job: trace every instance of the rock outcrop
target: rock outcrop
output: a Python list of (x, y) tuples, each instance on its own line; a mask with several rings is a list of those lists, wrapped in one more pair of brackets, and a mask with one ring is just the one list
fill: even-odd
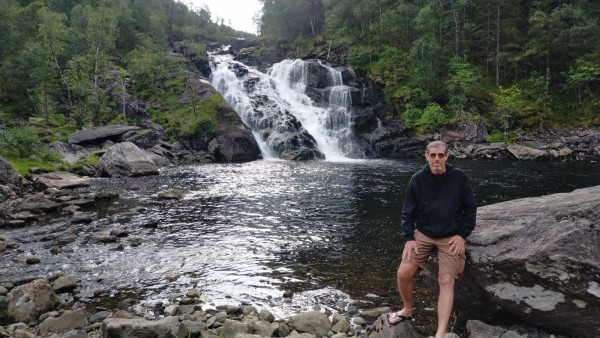
[(600, 228), (598, 222), (600, 218), (600, 186), (564, 193), (516, 200), (485, 206), (478, 210), (477, 225), (469, 240), (467, 267), (459, 285), (456, 306), (469, 318), (477, 318), (492, 323), (500, 321), (499, 310), (530, 324), (555, 332), (578, 337), (594, 337), (600, 330), (600, 282), (598, 278), (600, 274)]
[(140, 130), (140, 127), (134, 126), (113, 125), (109, 125), (103, 127), (84, 129), (68, 136), (68, 142), (71, 144), (76, 144), (80, 145), (85, 144), (99, 144), (107, 140), (118, 141), (120, 136), (126, 133), (131, 131)]
[(140, 149), (132, 143), (128, 142), (122, 142), (114, 145), (101, 157), (97, 165), (97, 175), (101, 176), (122, 177), (153, 175), (158, 174), (158, 168), (146, 151)]

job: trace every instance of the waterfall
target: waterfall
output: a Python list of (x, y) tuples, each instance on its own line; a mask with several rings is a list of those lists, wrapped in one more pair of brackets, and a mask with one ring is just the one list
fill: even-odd
[[(252, 130), (263, 154), (263, 158), (290, 158), (295, 156), (303, 159), (322, 158), (329, 160), (341, 160), (353, 157), (364, 157), (354, 134), (350, 113), (351, 103), (351, 87), (343, 85), (341, 72), (320, 61), (288, 60), (275, 64), (265, 73), (233, 60), (232, 55), (212, 55), (211, 60), (212, 73), (210, 81)], [(306, 153), (311, 156), (302, 158)]]

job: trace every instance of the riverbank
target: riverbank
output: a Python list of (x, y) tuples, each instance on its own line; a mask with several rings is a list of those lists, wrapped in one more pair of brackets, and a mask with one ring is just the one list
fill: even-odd
[[(151, 305), (139, 304), (132, 299), (125, 299), (119, 302), (114, 309), (100, 307), (86, 308), (80, 302), (64, 303), (59, 300), (66, 296), (81, 300), (77, 290), (77, 278), (70, 276), (61, 276), (51, 280), (41, 279), (16, 287), (11, 283), (3, 283), (0, 287), (0, 311), (3, 315), (0, 337), (37, 338), (96, 338), (103, 337), (120, 338), (143, 337), (168, 338), (191, 338), (195, 337), (212, 338), (252, 338), (267, 337), (312, 338), (321, 337), (344, 338), (352, 337), (375, 338), (387, 338), (394, 336), (413, 338), (425, 337), (415, 331), (410, 321), (391, 327), (387, 322), (387, 315), (393, 311), (389, 307), (369, 309), (363, 309), (358, 312), (348, 311), (342, 313), (316, 310), (304, 312), (288, 318), (276, 318), (269, 310), (262, 310), (250, 305), (225, 305), (213, 307), (204, 303), (206, 299), (200, 290), (190, 289), (185, 294), (174, 296), (171, 304), (156, 303)], [(555, 337), (538, 330), (521, 326), (504, 327), (490, 326), (480, 321), (468, 321), (466, 330), (471, 338), (480, 337), (505, 336), (529, 338)], [(455, 338), (460, 336), (450, 332), (445, 338)], [(357, 304), (349, 304), (349, 309)]]

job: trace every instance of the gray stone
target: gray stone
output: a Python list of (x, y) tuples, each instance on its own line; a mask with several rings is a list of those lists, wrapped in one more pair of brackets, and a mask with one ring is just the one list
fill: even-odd
[(89, 223), (93, 221), (93, 217), (92, 214), (88, 213), (81, 212), (78, 212), (74, 213), (71, 219), (71, 223), (77, 224), (84, 223)]
[(489, 325), (482, 322), (478, 320), (469, 320), (466, 325), (467, 331), (469, 334), (469, 338), (481, 338), (496, 337), (500, 337), (508, 331), (502, 328)]
[(69, 292), (73, 290), (77, 287), (77, 280), (75, 277), (71, 276), (61, 276), (53, 282), (53, 289), (58, 293)]
[(99, 311), (90, 316), (89, 321), (90, 324), (100, 323), (101, 322), (109, 316), (111, 315), (111, 312), (109, 311)]
[(65, 313), (61, 316), (57, 318), (48, 318), (41, 323), (39, 328), (42, 335), (52, 332), (58, 333), (62, 333), (77, 329), (82, 329), (88, 325), (86, 313), (82, 310), (76, 310), (74, 311), (70, 311)]
[(362, 310), (360, 313), (360, 317), (361, 317), (368, 321), (372, 321), (384, 314), (392, 312), (392, 309), (389, 307), (383, 307), (379, 308)]
[(68, 143), (73, 144), (100, 143), (106, 140), (116, 140), (120, 136), (130, 131), (135, 130), (140, 130), (140, 128), (135, 126), (110, 125), (108, 126), (88, 129), (84, 129), (80, 131), (74, 133), (68, 136)]
[(32, 180), (37, 183), (41, 184), (44, 188), (69, 189), (79, 187), (89, 186), (90, 184), (88, 179), (84, 179), (74, 174), (67, 172), (62, 171), (53, 172), (40, 174), (36, 175), (32, 175)]
[(34, 322), (42, 314), (56, 308), (61, 303), (47, 280), (39, 279), (19, 287), (10, 299), (7, 313), (9, 318), (16, 322)]
[(488, 136), (488, 133), (485, 127), (482, 123), (478, 123), (474, 121), (460, 121), (450, 126), (444, 126), (440, 128), (441, 139), (448, 141), (465, 141), (475, 143), (480, 143), (485, 141)]
[(21, 187), (21, 179), (19, 173), (0, 155), (0, 185), (4, 186), (9, 185), (19, 188)]
[(404, 321), (393, 326), (389, 324), (387, 313), (378, 317), (370, 327), (367, 331), (369, 333), (360, 337), (369, 338), (387, 338), (392, 337), (415, 338), (422, 338), (414, 329), (412, 325), (409, 321)]
[(347, 319), (342, 317), (342, 318), (337, 321), (331, 329), (334, 333), (348, 333), (350, 330), (351, 326)]
[(259, 314), (258, 315), (258, 319), (262, 321), (268, 321), (266, 322), (272, 323), (275, 319), (274, 315), (269, 311), (267, 310), (261, 310)]
[(309, 311), (291, 317), (288, 321), (289, 325), (294, 329), (300, 332), (304, 332), (313, 334), (319, 337), (326, 336), (331, 329), (332, 328), (332, 324), (329, 320), (326, 314), (318, 311)]
[(234, 337), (239, 334), (253, 334), (253, 328), (251, 324), (239, 322), (231, 319), (227, 319), (224, 323), (223, 330), (225, 337)]
[(175, 316), (179, 314), (179, 306), (177, 305), (170, 305), (166, 307), (164, 311), (165, 315), (170, 316)]
[(522, 145), (516, 144), (510, 144), (507, 148), (510, 153), (519, 160), (534, 160), (547, 159), (552, 156), (546, 151), (537, 149)]
[(197, 338), (201, 337), (203, 331), (207, 329), (206, 323), (196, 321), (184, 320), (179, 324), (178, 329), (177, 337), (193, 338)]
[(554, 332), (583, 337), (595, 335), (600, 329), (600, 287), (596, 276), (600, 276), (600, 253), (597, 246), (600, 241), (600, 229), (597, 225), (600, 218), (600, 186), (563, 193), (516, 200), (485, 206), (478, 210), (477, 225), (473, 233), (468, 239), (467, 266), (456, 293), (456, 305), (467, 318), (476, 318), (493, 323), (499, 309), (506, 311), (535, 326)]
[(172, 316), (168, 316), (163, 319), (154, 321), (150, 321), (142, 319), (130, 319), (108, 318), (102, 322), (102, 337), (121, 338), (144, 338), (148, 337), (159, 338), (171, 338), (176, 337), (179, 330), (179, 318)]
[(36, 213), (40, 213), (46, 211), (53, 211), (58, 210), (59, 204), (46, 198), (43, 194), (35, 194), (25, 198), (20, 202), (16, 208), (16, 211), (30, 211)]
[(100, 159), (97, 165), (97, 174), (102, 176), (103, 175), (114, 177), (123, 177), (149, 175), (154, 175), (158, 174), (158, 169), (152, 160), (145, 151), (140, 149), (132, 143), (128, 142), (124, 142), (116, 144), (108, 149), (108, 150)]

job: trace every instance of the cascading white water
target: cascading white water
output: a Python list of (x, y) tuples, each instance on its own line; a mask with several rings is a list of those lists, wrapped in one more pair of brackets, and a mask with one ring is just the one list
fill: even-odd
[[(316, 141), (316, 146), (327, 160), (341, 160), (361, 153), (354, 137), (349, 110), (351, 103), (351, 88), (343, 85), (341, 72), (320, 62), (297, 60), (285, 60), (272, 66), (266, 73), (250, 68), (236, 61), (229, 55), (214, 55), (211, 63), (212, 69), (211, 82), (241, 117), (245, 123), (251, 127), (265, 158), (277, 158), (279, 153), (287, 147), (301, 147), (312, 142), (310, 136)], [(327, 70), (326, 78), (318, 79), (320, 88), (316, 88), (315, 72), (310, 71), (309, 66)], [(289, 137), (290, 133), (294, 133), (299, 137)]]

